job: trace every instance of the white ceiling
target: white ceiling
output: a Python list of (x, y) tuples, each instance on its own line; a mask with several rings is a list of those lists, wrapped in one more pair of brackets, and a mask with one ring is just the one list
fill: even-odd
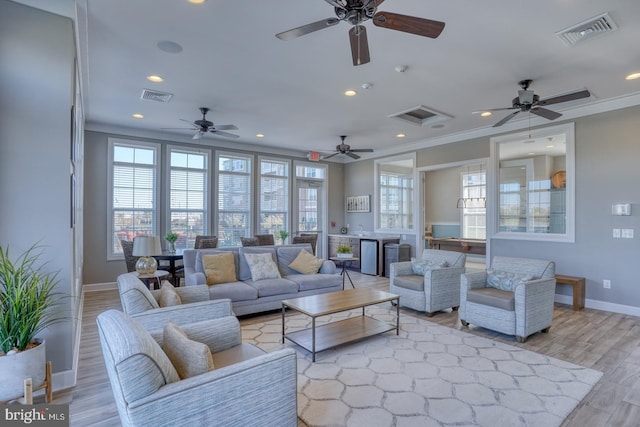
[[(228, 142), (239, 147), (250, 144), (306, 151), (332, 151), (339, 142), (339, 135), (348, 135), (346, 142), (354, 148), (374, 148), (377, 154), (463, 135), (486, 134), (548, 124), (548, 120), (522, 113), (502, 128), (492, 129), (492, 125), (510, 112), (498, 112), (488, 119), (471, 112), (488, 108), (509, 107), (517, 92), (519, 79), (533, 79), (532, 88), (542, 99), (586, 87), (593, 97), (569, 104), (548, 106), (570, 118), (590, 111), (585, 105), (618, 105), (625, 102), (639, 103), (640, 79), (626, 82), (625, 75), (640, 71), (638, 44), (640, 37), (640, 0), (542, 0), (534, 2), (495, 0), (386, 0), (378, 9), (447, 22), (441, 37), (432, 39), (382, 28), (366, 22), (372, 62), (355, 68), (352, 64), (347, 33), (350, 27), (346, 22), (288, 41), (278, 40), (274, 34), (308, 23), (334, 16), (333, 7), (323, 0), (209, 0), (198, 6), (183, 0), (78, 0), (79, 10), (86, 9), (86, 16), (78, 16), (87, 128), (102, 128), (114, 126), (159, 132), (179, 141), (190, 142), (193, 132), (161, 129), (186, 125), (178, 119), (199, 120), (199, 106), (212, 108), (207, 118), (217, 124), (236, 124), (240, 138)], [(596, 16), (608, 11), (619, 30), (567, 47), (554, 33)], [(438, 129), (406, 124), (387, 116), (420, 105), (454, 117)], [(169, 104), (139, 99), (144, 87), (174, 94)], [(162, 52), (156, 44), (161, 41), (174, 41), (184, 48), (180, 54)], [(166, 80), (158, 85), (145, 80), (149, 74), (161, 75)], [(359, 91), (356, 97), (348, 98), (342, 93), (349, 88)], [(394, 70), (399, 64), (408, 66), (403, 74)], [(132, 113), (143, 113), (144, 119), (132, 119)], [(401, 141), (395, 137), (397, 133), (407, 134)], [(212, 135), (200, 143), (216, 141)], [(366, 82), (372, 86), (367, 91), (361, 87)], [(30, 5), (42, 0), (23, 0)]]

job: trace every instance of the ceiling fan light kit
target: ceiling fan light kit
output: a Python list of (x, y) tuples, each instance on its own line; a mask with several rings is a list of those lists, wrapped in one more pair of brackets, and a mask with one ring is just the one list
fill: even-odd
[[(282, 40), (290, 40), (337, 24), (343, 20), (353, 26), (348, 31), (352, 56), (353, 65), (358, 66), (370, 62), (369, 48), (366, 27), (362, 24), (371, 19), (374, 25), (380, 27), (413, 34), (430, 38), (437, 38), (442, 32), (445, 26), (445, 22), (387, 12), (378, 12), (377, 8), (385, 0), (324, 0), (334, 7), (335, 18), (328, 18), (298, 27), (276, 34), (276, 37)], [(404, 72), (406, 67), (401, 71), (396, 67), (397, 72)]]
[(361, 157), (354, 153), (361, 152), (374, 152), (374, 150), (369, 148), (370, 149), (351, 149), (350, 145), (345, 143), (346, 135), (341, 135), (341, 144), (338, 144), (334, 153), (327, 155), (322, 157), (323, 160), (331, 158), (340, 154), (346, 155), (354, 159), (358, 159)]
[(229, 130), (239, 130), (236, 126), (231, 124), (223, 125), (214, 125), (213, 122), (206, 119), (206, 115), (210, 109), (206, 107), (200, 107), (199, 109), (202, 114), (202, 119), (197, 120), (192, 122), (184, 119), (179, 120), (189, 123), (192, 127), (188, 128), (163, 128), (166, 129), (188, 129), (195, 130), (196, 132), (191, 139), (197, 140), (202, 138), (205, 134), (210, 133), (223, 137), (236, 139), (240, 136), (230, 133), (224, 131)]

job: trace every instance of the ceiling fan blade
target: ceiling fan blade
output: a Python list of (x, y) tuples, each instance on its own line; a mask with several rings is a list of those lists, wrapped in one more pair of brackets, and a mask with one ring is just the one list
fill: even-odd
[(328, 3), (333, 6), (337, 8), (344, 9), (345, 9), (345, 5), (344, 5), (337, 0), (324, 0)]
[(343, 153), (350, 157), (354, 159), (359, 159), (360, 157), (360, 156), (353, 153), (353, 152), (350, 151), (348, 152)]
[(328, 159), (333, 157), (341, 153), (337, 152), (326, 156), (323, 156), (322, 159)]
[(193, 126), (194, 126), (194, 123), (191, 121), (184, 119), (179, 119), (179, 120), (187, 123)]
[(437, 38), (441, 33), (445, 26), (444, 22), (404, 15), (387, 12), (379, 12), (374, 15), (373, 19), (374, 25), (381, 27), (414, 34), (431, 38)]
[(351, 49), (353, 64), (355, 66), (362, 65), (370, 62), (370, 57), (366, 29), (363, 25), (355, 25), (349, 30), (349, 34)]
[(519, 110), (517, 111), (516, 111), (507, 116), (492, 126), (493, 127), (498, 127), (503, 125), (510, 120), (521, 111)]
[(341, 21), (336, 18), (328, 18), (323, 20), (318, 21), (298, 27), (276, 34), (276, 37), (282, 40), (289, 40), (335, 25)]
[(235, 125), (229, 124), (227, 125), (214, 125), (214, 128), (217, 130), (238, 130), (238, 129)]
[(509, 110), (513, 110), (518, 109), (519, 111), (519, 108), (513, 107), (506, 107), (502, 108), (498, 108), (488, 109), (473, 111), (472, 114), (481, 114), (485, 112), (504, 111)]
[(374, 152), (374, 150), (372, 149), (351, 149), (350, 152)]
[(539, 107), (534, 107), (530, 109), (530, 112), (537, 115), (547, 119), (550, 120), (554, 120), (562, 116), (562, 114), (545, 108)]
[(187, 128), (181, 127), (183, 128), (159, 128), (162, 130), (197, 130), (199, 129), (195, 127)]
[(590, 91), (586, 90), (579, 91), (542, 100), (541, 100), (535, 105), (543, 106), (565, 102), (585, 98), (591, 97)]
[(222, 131), (214, 129), (208, 131), (213, 134), (225, 137), (237, 139), (238, 137), (239, 139), (239, 135), (237, 135)]

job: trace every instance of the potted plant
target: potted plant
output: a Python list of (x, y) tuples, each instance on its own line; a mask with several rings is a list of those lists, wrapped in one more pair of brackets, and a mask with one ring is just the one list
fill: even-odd
[(353, 257), (352, 248), (348, 245), (340, 244), (342, 245), (338, 245), (337, 250), (337, 257), (340, 258), (351, 258)]
[(179, 236), (178, 234), (173, 232), (170, 232), (165, 235), (165, 239), (169, 244), (169, 250), (172, 254), (176, 252), (175, 243), (177, 240)]
[(279, 232), (279, 236), (282, 242), (282, 244), (285, 244), (285, 241), (289, 235), (289, 234), (290, 233), (285, 230), (280, 230)]
[(32, 246), (13, 261), (9, 254), (9, 247), (4, 248), (0, 245), (0, 377), (0, 401), (6, 401), (19, 397), (23, 394), (24, 380), (30, 377), (35, 387), (39, 386), (45, 379), (46, 353), (45, 341), (35, 336), (51, 325), (65, 320), (56, 309), (61, 303), (62, 295), (54, 290), (58, 283), (57, 274), (45, 271), (46, 264), (40, 264), (40, 257), (42, 252), (37, 244)]

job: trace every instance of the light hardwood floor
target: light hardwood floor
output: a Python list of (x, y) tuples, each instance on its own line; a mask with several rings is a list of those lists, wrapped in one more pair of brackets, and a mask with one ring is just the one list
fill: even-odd
[[(524, 344), (518, 343), (513, 338), (480, 328), (465, 328), (460, 325), (456, 312), (441, 312), (427, 320), (530, 350), (601, 371), (605, 374), (601, 380), (566, 420), (562, 427), (583, 427), (640, 426), (640, 318), (631, 316), (590, 309), (574, 312), (569, 305), (556, 304), (553, 325), (549, 333), (532, 335)], [(77, 385), (73, 391), (73, 399), (70, 409), (70, 426), (116, 426), (120, 425), (100, 349), (95, 319), (99, 313), (110, 308), (121, 309), (117, 291), (89, 292), (85, 294)], [(388, 279), (349, 272), (356, 286), (388, 291)], [(279, 318), (280, 311), (241, 318), (241, 325)], [(408, 309), (401, 309), (401, 314), (425, 318), (424, 314)]]

